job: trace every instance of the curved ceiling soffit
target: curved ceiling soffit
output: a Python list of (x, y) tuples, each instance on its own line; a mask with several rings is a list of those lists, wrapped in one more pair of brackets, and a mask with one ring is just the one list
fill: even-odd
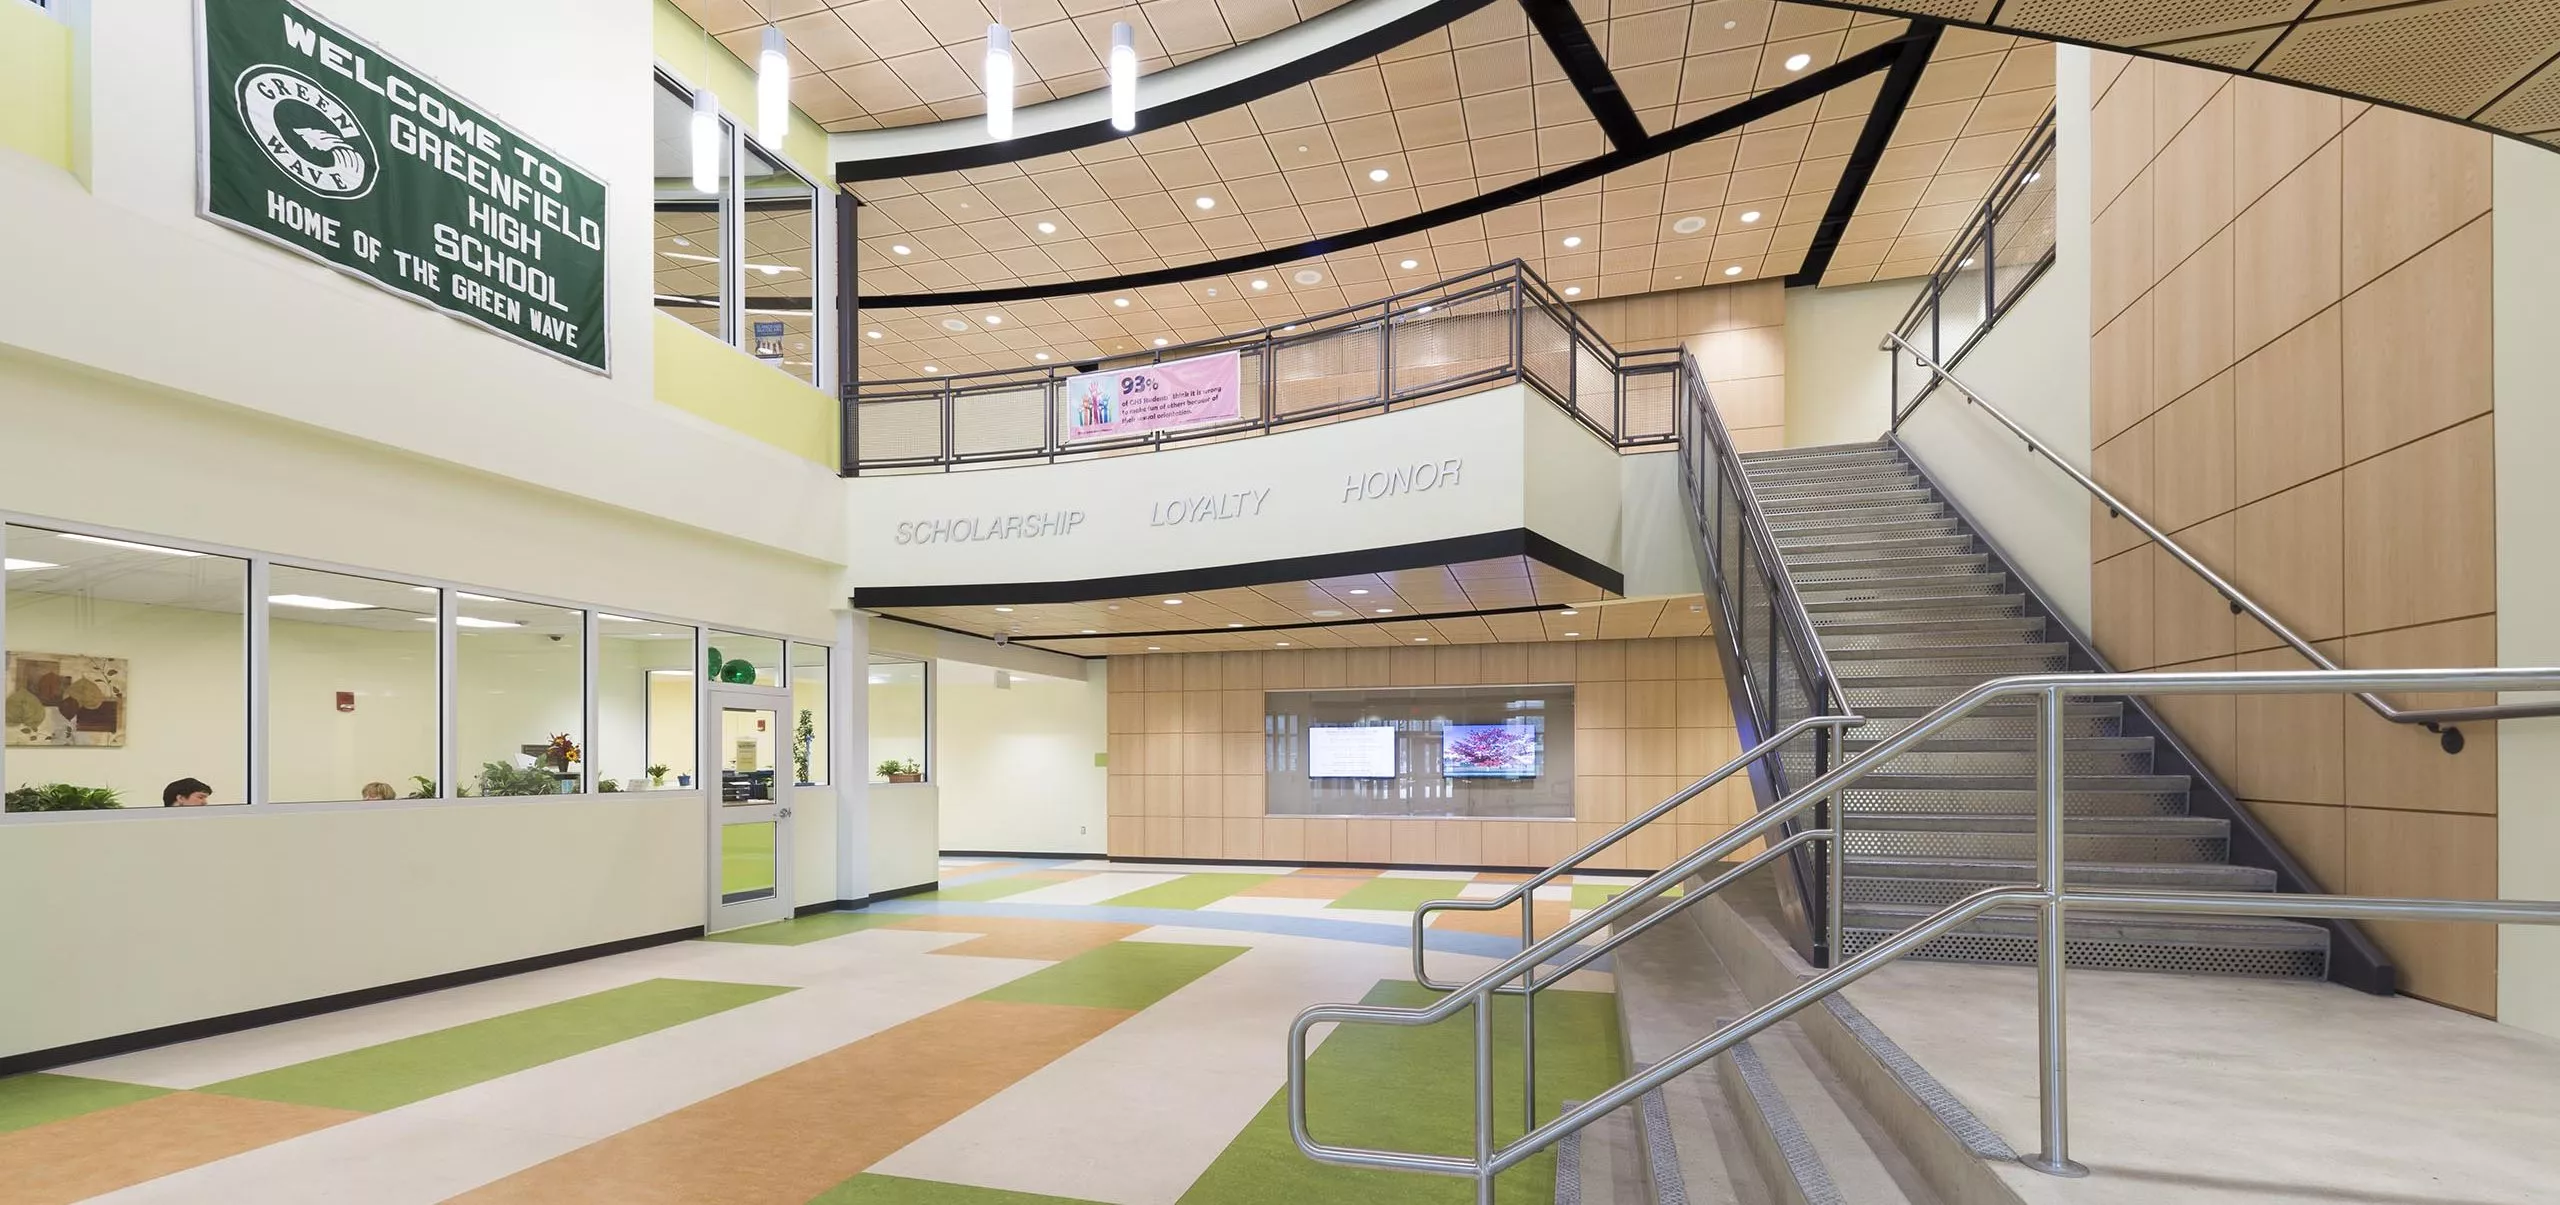
[(1124, 133), (1110, 124), (1108, 87), (1017, 109), (1014, 138), (990, 140), (983, 117), (971, 116), (925, 124), (829, 135), (838, 185), (991, 166), (1072, 151), (1187, 121), (1255, 101), (1352, 65), (1460, 20), (1497, 0), (1357, 0), (1220, 53), (1140, 77), (1135, 128)]
[[(1934, 20), (1953, 26), (2120, 53), (2298, 88), (2442, 120), (2550, 150), (2560, 149), (2560, 33), (2539, 15), (2548, 8), (2489, 0), (2401, 0), (2395, 3), (2207, 3), (2202, 21), (2160, 30), (2154, 5), (2078, 5), (2050, 0), (1788, 0), (1792, 3), (1870, 14)], [(2349, 74), (2399, 87), (2399, 96), (2344, 85)], [(2132, 34), (2107, 28), (2111, 18), (2137, 23)], [(2377, 71), (2375, 60), (2385, 57), (2400, 65)], [(2481, 45), (2494, 48), (2490, 54), (2469, 53)]]
[(1007, 288), (864, 296), (856, 303), (865, 310), (990, 305), (1156, 286), (1274, 266), (1401, 237), (1487, 213), (1594, 180), (1769, 117), (1911, 58), (1924, 60), (1935, 41), (1936, 23), (1918, 19), (1911, 30), (1835, 63), (1713, 113), (1567, 167), (1462, 200), (1382, 223), (1287, 245), (1189, 264), (1104, 278), (1069, 280)]

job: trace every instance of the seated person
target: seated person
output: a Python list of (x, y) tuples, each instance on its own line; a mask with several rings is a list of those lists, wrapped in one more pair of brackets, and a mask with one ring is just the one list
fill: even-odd
[(211, 787), (199, 779), (188, 777), (171, 782), (163, 789), (163, 806), (206, 806), (210, 801)]
[(362, 790), (361, 798), (366, 801), (383, 800), (391, 800), (397, 798), (396, 788), (387, 782), (375, 781), (365, 784)]

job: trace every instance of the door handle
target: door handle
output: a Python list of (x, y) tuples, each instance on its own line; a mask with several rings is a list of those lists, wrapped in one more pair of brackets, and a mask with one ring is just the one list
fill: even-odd
[(775, 814), (777, 819), (790, 818), (793, 814), (793, 810), (788, 807), (778, 808)]

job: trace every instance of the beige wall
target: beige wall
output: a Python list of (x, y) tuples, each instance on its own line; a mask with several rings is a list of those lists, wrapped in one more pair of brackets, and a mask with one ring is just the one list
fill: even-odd
[(1782, 279), (1766, 279), (1741, 284), (1652, 293), (1580, 303), (1575, 308), (1620, 352), (1686, 345), (1697, 359), (1724, 421), (1743, 452), (1786, 446), (1786, 290)]
[[(1109, 850), (1113, 856), (1527, 867), (1551, 864), (1739, 754), (1713, 637), (1650, 640), (1336, 649), (1114, 657), (1110, 666)], [(1403, 820), (1264, 815), (1264, 691), (1551, 682), (1575, 683), (1575, 820)], [(1657, 869), (1753, 814), (1749, 785), (1737, 777), (1694, 800), (1589, 863), (1596, 869)]]
[[(2341, 663), (2354, 667), (2484, 665), (2497, 661), (2491, 346), (2491, 138), (2484, 133), (2282, 86), (2103, 53), (2096, 57), (2093, 123), (2092, 429), (2097, 477)], [(2448, 757), (2422, 729), (2387, 724), (2345, 698), (2167, 700), (2169, 719), (2330, 890), (2365, 895), (2486, 897), (2497, 891), (2498, 734), (2469, 725), (2470, 750)], [(2176, 563), (2097, 509), (2091, 518), (2095, 637), (2120, 668), (2294, 668), (2302, 663)], [(2487, 926), (2372, 925), (2415, 995), (2482, 1013), (2496, 1009), (2497, 933)], [(2453, 695), (2420, 704), (2486, 702)]]

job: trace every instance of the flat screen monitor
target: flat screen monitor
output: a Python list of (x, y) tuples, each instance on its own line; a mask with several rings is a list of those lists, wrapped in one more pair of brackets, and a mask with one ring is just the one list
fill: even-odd
[(1356, 725), (1352, 726), (1311, 726), (1308, 730), (1309, 743), (1308, 772), (1309, 778), (1396, 778), (1396, 728), (1382, 725)]
[(1542, 732), (1537, 726), (1525, 724), (1447, 724), (1442, 730), (1442, 777), (1524, 779), (1536, 778), (1542, 770)]

